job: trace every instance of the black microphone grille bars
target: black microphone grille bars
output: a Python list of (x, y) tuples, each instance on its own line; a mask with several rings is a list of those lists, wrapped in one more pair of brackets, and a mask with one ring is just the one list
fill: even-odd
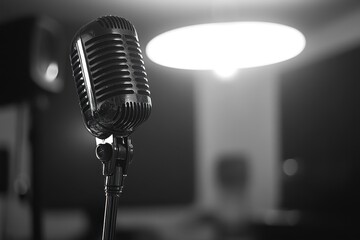
[(114, 16), (105, 16), (97, 19), (82, 27), (76, 34), (71, 45), (70, 59), (79, 100), (81, 110), (87, 129), (96, 137), (104, 139), (113, 134), (117, 136), (128, 136), (143, 122), (150, 116), (152, 106), (151, 102), (149, 85), (137, 33), (133, 25), (126, 19)]

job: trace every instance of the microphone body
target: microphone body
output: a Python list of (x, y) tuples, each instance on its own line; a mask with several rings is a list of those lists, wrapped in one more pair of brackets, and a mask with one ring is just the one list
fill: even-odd
[(119, 137), (127, 137), (143, 122), (150, 116), (152, 106), (148, 81), (137, 33), (133, 25), (126, 19), (114, 16), (107, 16), (96, 19), (84, 26), (76, 33), (71, 44), (70, 59), (75, 82), (79, 99), (79, 103), (84, 121), (86, 127), (91, 134), (97, 138), (104, 139), (112, 135)]

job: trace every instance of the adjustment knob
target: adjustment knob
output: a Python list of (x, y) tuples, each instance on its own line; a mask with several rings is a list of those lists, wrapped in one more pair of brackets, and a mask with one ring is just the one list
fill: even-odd
[(112, 156), (113, 149), (111, 144), (107, 143), (103, 144), (101, 144), (97, 145), (96, 150), (96, 155), (99, 160), (103, 162), (106, 162), (110, 160)]

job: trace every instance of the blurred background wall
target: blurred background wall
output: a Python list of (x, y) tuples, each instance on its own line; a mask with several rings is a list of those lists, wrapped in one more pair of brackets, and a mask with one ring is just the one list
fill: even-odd
[[(113, 14), (128, 18), (137, 29), (143, 50), (149, 40), (157, 34), (175, 27), (211, 21), (250, 20), (262, 20), (279, 22), (297, 27), (304, 32), (308, 42), (304, 52), (296, 58), (284, 63), (258, 68), (241, 70), (228, 79), (223, 79), (211, 72), (195, 72), (170, 69), (156, 65), (144, 55), (154, 106), (152, 116), (133, 136), (135, 152), (118, 212), (118, 235), (130, 239), (281, 239), (278, 234), (278, 225), (284, 239), (299, 239), (297, 230), (289, 233), (286, 227), (297, 225), (301, 210), (295, 207), (289, 211), (283, 200), (287, 193), (283, 182), (287, 175), (284, 171), (283, 116), (282, 80), (292, 79), (291, 74), (302, 75), (302, 70), (311, 72), (312, 67), (357, 49), (360, 41), (360, 7), (358, 1), (295, 1), (291, 3), (284, 1), (246, 1), (239, 3), (232, 1), (191, 1), (178, 2), (142, 1), (122, 2), (106, 1), (100, 4), (92, 1), (34, 1), (30, 4), (20, 1), (1, 1), (0, 23), (30, 15), (47, 15), (58, 23), (61, 30), (59, 38), (61, 48), (59, 69), (64, 85), (61, 91), (51, 94), (40, 93), (20, 103), (5, 103), (0, 108), (0, 145), (8, 155), (2, 155), (1, 178), (4, 183), (0, 195), (0, 239), (31, 239), (34, 231), (33, 188), (37, 186), (37, 204), (41, 211), (41, 228), (44, 239), (98, 239), (102, 221), (103, 198), (101, 167), (94, 154), (95, 141), (83, 126), (68, 60), (68, 48), (72, 37), (80, 26), (101, 15)], [(37, 182), (34, 187), (33, 168), (34, 161), (37, 161)], [(17, 79), (2, 78), (2, 89)], [(36, 137), (29, 135), (35, 124)], [(37, 158), (32, 159), (34, 150)], [(355, 123), (354, 132), (359, 128)], [(36, 106), (36, 119), (33, 111)]]

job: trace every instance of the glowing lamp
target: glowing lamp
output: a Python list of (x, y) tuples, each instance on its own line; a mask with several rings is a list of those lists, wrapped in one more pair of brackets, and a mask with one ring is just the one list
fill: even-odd
[(148, 44), (146, 48), (146, 53), (151, 60), (161, 65), (173, 68), (195, 70), (213, 70), (220, 73), (231, 72), (240, 68), (249, 68), (267, 65), (284, 61), (294, 57), (300, 53), (305, 48), (305, 37), (301, 32), (291, 27), (279, 24), (266, 22), (228, 22), (226, 23), (215, 23), (195, 25), (180, 28), (169, 31), (159, 35), (152, 39)]

